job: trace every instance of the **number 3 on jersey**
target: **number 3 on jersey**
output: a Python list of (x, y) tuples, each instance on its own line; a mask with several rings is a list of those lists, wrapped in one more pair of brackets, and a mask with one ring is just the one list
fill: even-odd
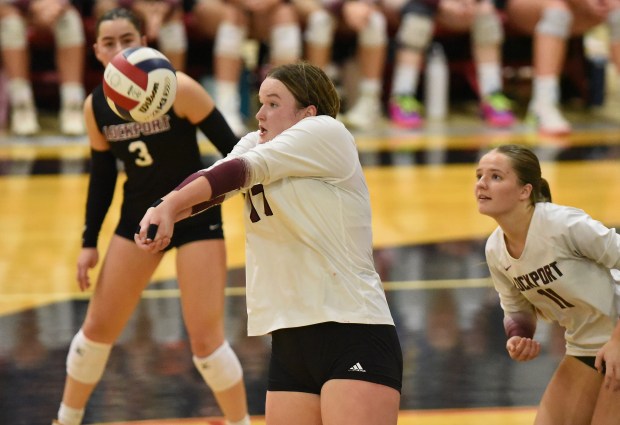
[(153, 159), (149, 152), (146, 144), (143, 141), (139, 140), (129, 143), (128, 150), (132, 153), (137, 153), (137, 158), (135, 159), (135, 163), (137, 166), (144, 167), (149, 166), (153, 164)]

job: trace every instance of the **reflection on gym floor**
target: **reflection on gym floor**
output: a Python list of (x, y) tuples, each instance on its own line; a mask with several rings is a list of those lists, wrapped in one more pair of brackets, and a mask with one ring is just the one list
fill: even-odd
[[(600, 120), (583, 122), (572, 136), (561, 140), (544, 140), (522, 129), (508, 133), (491, 133), (479, 126), (466, 125), (435, 133), (406, 134), (391, 130), (358, 136), (358, 141), (372, 198), (376, 265), (383, 279), (402, 344), (405, 365), (400, 424), (431, 424), (524, 425), (533, 422), (534, 409), (564, 349), (561, 329), (541, 323), (536, 336), (545, 345), (541, 357), (529, 363), (512, 362), (506, 354), (500, 305), (489, 281), (484, 258), (484, 240), (494, 227), (492, 220), (477, 214), (473, 197), (474, 165), (481, 152), (493, 144), (511, 142), (532, 144), (543, 161), (543, 174), (549, 181), (557, 203), (578, 206), (609, 226), (620, 225), (620, 166), (620, 135), (615, 124)], [(87, 184), (88, 148), (84, 140), (65, 141), (52, 137), (35, 140), (14, 140), (6, 136), (0, 144), (0, 231), (3, 236), (0, 252), (0, 424), (48, 425), (58, 409), (65, 373), (67, 347), (85, 315), (88, 295), (79, 293), (74, 278)], [(111, 356), (106, 371), (87, 408), (84, 424), (141, 422), (151, 424), (224, 424), (215, 402), (193, 365), (182, 321), (171, 255), (161, 266)], [(224, 209), (230, 272), (227, 293), (227, 335), (244, 367), (250, 410), (257, 424), (263, 424), (269, 337), (247, 338), (244, 287), (244, 238), (239, 203), (232, 201)], [(112, 213), (105, 224), (101, 241), (107, 241), (116, 218)], [(205, 156), (214, 153), (205, 144)]]

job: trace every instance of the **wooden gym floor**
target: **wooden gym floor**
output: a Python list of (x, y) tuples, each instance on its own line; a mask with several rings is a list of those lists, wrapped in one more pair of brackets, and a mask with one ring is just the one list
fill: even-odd
[[(542, 323), (536, 336), (545, 344), (540, 358), (526, 364), (511, 362), (505, 352), (500, 307), (489, 281), (483, 253), (484, 241), (495, 225), (489, 218), (478, 215), (473, 196), (475, 164), (480, 154), (494, 144), (514, 142), (532, 145), (543, 161), (543, 175), (549, 180), (556, 203), (578, 206), (610, 227), (620, 226), (620, 120), (615, 107), (594, 111), (571, 111), (576, 132), (563, 139), (542, 138), (521, 123), (510, 130), (492, 131), (473, 118), (471, 110), (456, 112), (447, 123), (432, 124), (415, 133), (383, 127), (357, 137), (372, 199), (376, 265), (383, 278), (403, 348), (405, 367), (400, 425), (524, 425), (533, 423), (536, 405), (564, 349), (561, 330)], [(55, 136), (53, 129), (41, 137), (18, 139), (0, 131), (0, 382), (0, 424), (48, 425), (55, 416), (61, 396), (68, 345), (84, 318), (89, 293), (79, 293), (74, 278), (86, 195), (88, 146), (84, 138), (68, 139)], [(179, 309), (172, 254), (163, 263), (112, 355), (107, 369), (88, 406), (84, 424), (224, 425), (209, 389), (204, 386), (193, 367)], [(227, 291), (227, 335), (244, 365), (250, 411), (257, 425), (263, 424), (268, 338), (245, 337), (244, 266), (244, 237), (239, 200), (231, 200), (224, 209), (230, 273)], [(118, 214), (118, 196), (104, 226), (100, 249), (104, 250)], [(204, 143), (205, 157), (213, 154), (211, 147)]]

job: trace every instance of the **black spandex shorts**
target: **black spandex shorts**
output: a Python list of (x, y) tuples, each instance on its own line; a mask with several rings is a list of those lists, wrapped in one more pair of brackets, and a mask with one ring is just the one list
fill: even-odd
[(403, 367), (402, 353), (395, 327), (390, 325), (373, 325), (328, 322), (302, 327), (282, 329), (272, 332), (272, 350), (270, 363), (268, 391), (287, 391), (320, 394), (322, 386), (331, 379), (352, 379), (366, 381), (385, 385), (401, 391)]
[[(180, 221), (175, 224), (174, 230), (171, 242), (163, 251), (167, 251), (173, 248), (177, 248), (183, 245), (191, 242), (203, 240), (220, 239), (224, 239), (221, 214), (221, 206), (217, 205), (201, 213)], [(139, 224), (139, 220), (134, 220), (121, 218), (114, 234), (133, 241), (136, 230)]]
[[(598, 371), (595, 366), (595, 362), (596, 358), (595, 356), (572, 356), (594, 369), (598, 372)], [(605, 374), (605, 364), (603, 361), (603, 369), (602, 374)]]
[[(401, 10), (401, 14), (406, 14), (411, 13), (424, 16), (433, 17), (436, 15), (438, 7), (440, 0), (408, 0), (403, 6)], [(492, 2), (495, 7), (497, 11), (502, 11), (506, 9), (506, 4), (508, 0), (492, 0)]]

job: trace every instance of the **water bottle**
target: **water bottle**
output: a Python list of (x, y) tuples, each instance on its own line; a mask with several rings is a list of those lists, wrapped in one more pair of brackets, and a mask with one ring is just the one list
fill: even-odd
[(427, 119), (434, 120), (444, 119), (447, 114), (449, 95), (449, 72), (446, 57), (442, 46), (438, 43), (433, 43), (430, 48), (426, 61), (425, 84), (425, 106)]

